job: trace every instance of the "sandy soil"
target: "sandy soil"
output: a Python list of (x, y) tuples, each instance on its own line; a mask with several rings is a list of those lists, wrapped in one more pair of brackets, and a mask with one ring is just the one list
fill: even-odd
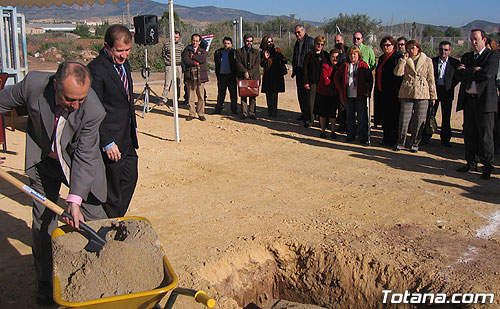
[[(286, 93), (279, 96), (279, 118), (266, 118), (265, 97), (259, 96), (257, 102), (259, 119), (242, 121), (230, 114), (227, 102), (223, 115), (210, 115), (216, 101), (216, 83), (213, 74), (207, 86), (207, 121), (185, 121), (187, 110), (185, 105), (180, 106), (179, 119), (180, 143), (175, 143), (174, 120), (168, 107), (156, 107), (142, 119), (142, 107), (138, 103), (139, 163), (139, 181), (128, 214), (146, 217), (151, 221), (179, 278), (179, 286), (205, 290), (217, 300), (218, 308), (260, 307), (269, 299), (285, 299), (334, 308), (358, 308), (381, 307), (382, 288), (402, 294), (405, 289), (424, 292), (479, 292), (496, 294), (495, 306), (499, 306), (500, 198), (498, 191), (500, 180), (496, 172), (489, 181), (480, 180), (479, 173), (458, 174), (454, 169), (463, 164), (464, 147), (460, 133), (462, 114), (453, 112), (453, 129), (452, 148), (442, 147), (437, 136), (416, 154), (405, 151), (396, 153), (379, 145), (381, 130), (373, 130), (371, 148), (343, 141), (343, 135), (337, 140), (319, 138), (319, 128), (305, 128), (296, 120), (298, 109), (294, 80), (287, 76)], [(35, 279), (30, 246), (31, 200), (0, 180), (1, 205), (0, 211), (0, 307), (17, 308), (36, 308), (34, 299)], [(27, 177), (23, 174), (25, 121), (21, 116), (14, 131), (7, 130), (8, 153), (3, 167), (27, 183)], [(180, 296), (174, 308), (202, 308), (190, 299)], [(161, 94), (161, 74), (153, 74), (151, 87)], [(136, 93), (142, 91), (144, 80), (134, 73)], [(43, 66), (49, 71), (55, 67)]]

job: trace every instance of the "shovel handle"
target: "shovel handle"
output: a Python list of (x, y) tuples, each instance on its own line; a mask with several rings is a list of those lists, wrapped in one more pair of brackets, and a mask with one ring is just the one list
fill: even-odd
[[(67, 212), (62, 208), (41, 194), (13, 176), (5, 171), (4, 169), (0, 168), (0, 177), (16, 187), (34, 199), (35, 199), (41, 203), (59, 216), (68, 218), (72, 221), (74, 221), (73, 216)], [(103, 245), (107, 242), (97, 234), (94, 230), (84, 223), (80, 221), (79, 225), (81, 229), (91, 234), (91, 237)]]

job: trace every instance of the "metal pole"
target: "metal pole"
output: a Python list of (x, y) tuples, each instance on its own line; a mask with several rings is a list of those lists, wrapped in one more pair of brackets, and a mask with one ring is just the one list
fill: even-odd
[(169, 0), (169, 13), (170, 35), (171, 63), (172, 67), (171, 69), (173, 76), (172, 80), (173, 84), (173, 98), (174, 118), (175, 140), (178, 144), (180, 141), (179, 129), (178, 106), (178, 99), (177, 86), (178, 88), (177, 82), (176, 61), (175, 40), (174, 17), (173, 0)]
[(242, 29), (243, 23), (243, 19), (240, 15), (239, 20), (239, 47), (242, 48), (243, 46), (243, 36)]
[(233, 34), (234, 42), (237, 42), (237, 31), (236, 29), (237, 21), (235, 18), (233, 21)]

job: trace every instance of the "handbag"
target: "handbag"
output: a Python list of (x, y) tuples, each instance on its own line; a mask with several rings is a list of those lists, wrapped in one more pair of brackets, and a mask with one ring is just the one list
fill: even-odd
[(283, 75), (287, 75), (288, 74), (288, 70), (286, 65), (287, 64), (283, 63), (281, 65), (281, 71)]
[(246, 80), (239, 80), (238, 83), (239, 96), (242, 97), (255, 97), (259, 95), (259, 80), (255, 80), (247, 79), (249, 80), (244, 79)]
[(438, 129), (437, 122), (435, 116), (436, 113), (435, 108), (433, 104), (430, 104), (429, 110), (429, 114), (427, 118), (426, 125), (425, 129), (427, 134), (431, 135), (435, 133), (437, 133), (437, 127)]

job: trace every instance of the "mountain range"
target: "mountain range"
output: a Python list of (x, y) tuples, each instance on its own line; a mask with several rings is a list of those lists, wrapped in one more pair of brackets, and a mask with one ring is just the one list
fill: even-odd
[[(120, 1), (116, 4), (110, 1), (102, 5), (97, 2), (91, 6), (87, 4), (80, 6), (75, 4), (71, 6), (63, 5), (61, 7), (53, 6), (49, 9), (36, 7), (31, 8), (25, 7), (18, 8), (18, 12), (24, 14), (28, 22), (31, 21), (59, 21), (63, 22), (74, 21), (104, 21), (116, 17), (120, 18), (127, 15), (127, 9), (125, 1)], [(251, 22), (265, 22), (275, 18), (278, 16), (256, 14), (248, 11), (228, 8), (222, 8), (211, 6), (190, 7), (174, 4), (174, 9), (180, 19), (203, 23), (204, 22), (216, 22), (234, 19), (241, 16), (245, 20)], [(136, 0), (131, 0), (129, 7), (131, 16), (151, 14), (161, 16), (163, 12), (168, 11), (168, 4), (161, 3), (150, 0), (144, 0), (140, 2)], [(493, 33), (500, 32), (500, 23), (496, 23), (480, 20), (476, 20), (469, 23), (463, 27), (464, 32), (475, 28), (483, 29), (488, 33)], [(412, 23), (406, 23), (405, 25), (401, 24), (385, 27), (392, 27), (394, 30), (402, 27), (411, 27)], [(323, 23), (312, 21), (304, 21), (302, 22), (317, 26)], [(435, 26), (444, 30), (447, 26)], [(427, 26), (422, 24), (417, 24), (419, 28)]]

